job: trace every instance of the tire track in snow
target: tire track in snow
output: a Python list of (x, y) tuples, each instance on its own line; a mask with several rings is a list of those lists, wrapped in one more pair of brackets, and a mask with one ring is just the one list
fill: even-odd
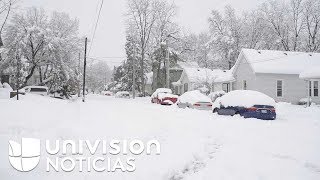
[(188, 175), (197, 173), (206, 167), (206, 166), (208, 162), (209, 161), (214, 159), (218, 151), (222, 148), (222, 144), (215, 140), (212, 140), (211, 137), (208, 137), (207, 143), (206, 143), (204, 148), (205, 152), (203, 157), (202, 157), (198, 155), (197, 154), (193, 155), (193, 160), (186, 164), (185, 165), (181, 170), (175, 171), (172, 173), (171, 174), (168, 179), (171, 180), (180, 180), (184, 179)]

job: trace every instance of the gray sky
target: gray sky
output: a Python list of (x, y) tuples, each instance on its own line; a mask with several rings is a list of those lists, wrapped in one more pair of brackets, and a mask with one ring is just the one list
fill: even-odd
[[(124, 57), (125, 55), (124, 49), (125, 39), (125, 27), (124, 22), (125, 20), (126, 0), (105, 0), (93, 45), (89, 57)], [(178, 7), (178, 16), (176, 21), (180, 24), (185, 32), (193, 32), (198, 33), (207, 29), (208, 25), (207, 20), (212, 9), (223, 9), (224, 6), (230, 4), (240, 13), (245, 10), (255, 8), (263, 0), (173, 0)], [(30, 6), (42, 7), (47, 10), (52, 11), (60, 11), (69, 13), (73, 17), (77, 17), (80, 21), (80, 33), (91, 38), (92, 36), (96, 17), (101, 0), (22, 0), (21, 8), (32, 7)], [(105, 59), (111, 66), (122, 60), (121, 58)]]

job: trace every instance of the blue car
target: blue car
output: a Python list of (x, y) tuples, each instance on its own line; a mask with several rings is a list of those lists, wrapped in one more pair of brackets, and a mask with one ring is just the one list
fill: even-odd
[(255, 118), (265, 120), (276, 120), (276, 113), (275, 104), (274, 100), (270, 97), (262, 93), (256, 91), (244, 90), (235, 90), (237, 91), (232, 91), (221, 97), (214, 102), (213, 109), (213, 113), (217, 113), (220, 115), (224, 115), (233, 116), (237, 114), (241, 115), (245, 118)]
[(263, 105), (255, 105), (252, 107), (248, 108), (236, 106), (237, 107), (225, 107), (221, 106), (220, 108), (216, 108), (212, 111), (215, 113), (216, 112), (220, 115), (227, 115), (232, 116), (238, 114), (244, 117), (245, 118), (255, 118), (265, 120), (275, 120), (276, 118), (276, 112), (274, 107), (273, 106)]

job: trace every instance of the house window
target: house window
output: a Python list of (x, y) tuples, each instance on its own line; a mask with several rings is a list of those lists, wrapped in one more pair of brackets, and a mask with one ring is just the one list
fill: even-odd
[(222, 86), (222, 90), (226, 92), (229, 92), (230, 91), (230, 87), (229, 83), (223, 83)]
[(281, 80), (277, 80), (277, 97), (282, 97), (283, 95), (283, 81)]
[(319, 82), (318, 81), (314, 81), (314, 96), (317, 97), (319, 96), (318, 92), (319, 93), (318, 87), (319, 89)]
[(312, 81), (309, 81), (309, 95), (311, 98), (312, 94)]
[(184, 86), (184, 92), (187, 92), (188, 90), (188, 83), (185, 83)]
[(245, 80), (243, 80), (243, 90), (247, 90), (247, 81)]

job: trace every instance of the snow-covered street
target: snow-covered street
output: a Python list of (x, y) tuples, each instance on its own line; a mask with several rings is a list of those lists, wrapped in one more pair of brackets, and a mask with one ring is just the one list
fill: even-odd
[[(14, 179), (78, 179), (134, 179), (138, 180), (145, 179), (173, 180), (186, 179), (194, 180), (201, 179), (240, 179), (247, 180), (251, 179), (274, 180), (293, 179), (316, 180), (320, 179), (320, 108), (315, 106), (308, 108), (283, 103), (277, 104), (278, 119), (274, 121), (265, 121), (254, 119), (244, 119), (240, 116), (232, 117), (219, 116), (210, 112), (185, 109), (180, 109), (175, 106), (163, 106), (151, 104), (149, 98), (139, 98), (135, 100), (123, 99), (93, 95), (89, 96), (86, 104), (79, 101), (72, 101), (60, 100), (44, 97), (27, 95), (21, 101), (9, 100), (0, 100), (1, 111), (0, 142), (0, 177), (7, 180)], [(22, 137), (38, 138), (42, 140), (49, 139), (73, 140), (82, 139), (94, 140), (99, 139), (139, 139), (144, 140), (157, 139), (161, 144), (161, 155), (146, 155), (136, 156), (136, 171), (131, 173), (118, 172), (114, 173), (108, 172), (92, 172), (80, 173), (76, 171), (69, 173), (45, 172), (45, 160), (41, 159), (38, 167), (30, 173), (21, 173), (12, 169), (8, 160), (8, 140), (18, 140)]]

